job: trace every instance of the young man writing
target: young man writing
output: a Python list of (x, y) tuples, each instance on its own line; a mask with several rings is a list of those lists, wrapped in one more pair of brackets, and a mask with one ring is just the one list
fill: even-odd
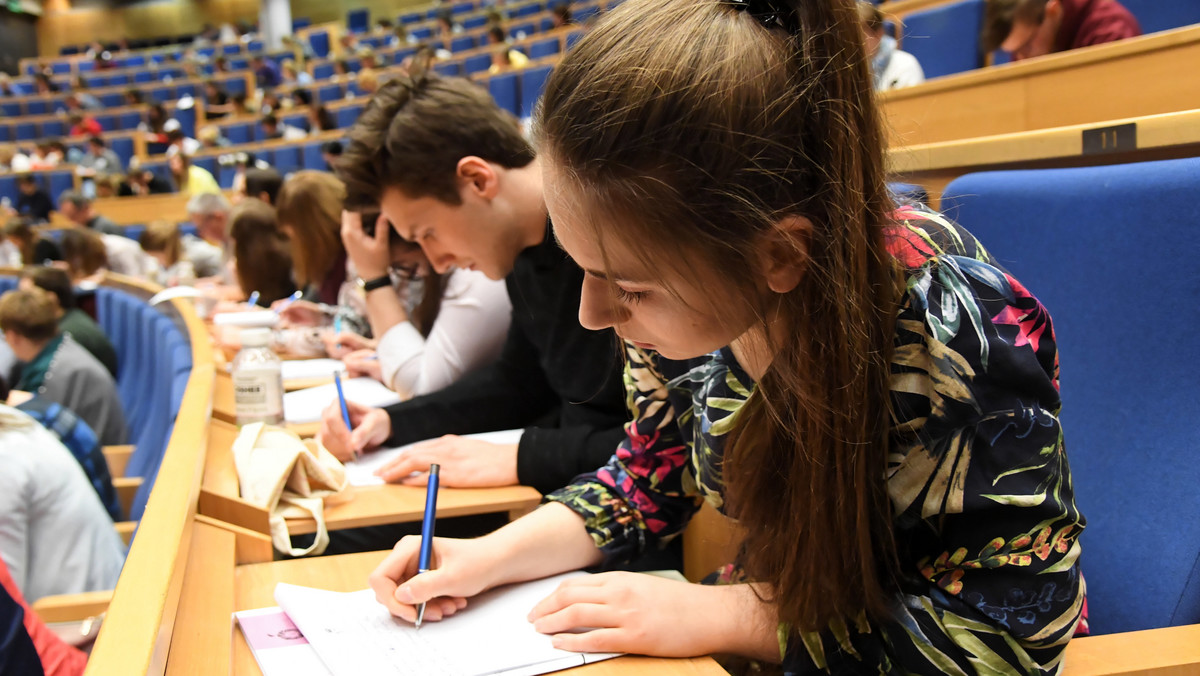
[[(627, 416), (615, 339), (611, 333), (585, 330), (576, 319), (583, 272), (557, 247), (550, 230), (538, 162), (513, 117), (495, 106), (486, 91), (465, 80), (419, 75), (399, 76), (382, 87), (351, 132), (351, 140), (336, 168), (348, 189), (348, 206), (353, 209), (377, 208), (401, 237), (420, 244), (433, 267), (443, 273), (453, 267), (478, 270), (493, 279), (505, 279), (513, 307), (512, 323), (500, 359), (444, 389), (382, 410), (350, 405), (353, 431), (346, 429), (336, 402), (324, 415), (321, 436), (327, 448), (345, 459), (355, 452), (431, 439), (381, 471), (388, 481), (420, 484), (431, 462), (441, 464), (441, 483), (451, 486), (529, 485), (546, 492), (567, 484), (576, 474), (601, 466), (617, 448)], [(395, 296), (387, 276), (387, 233), (365, 234), (358, 220), (347, 218), (342, 235), (371, 304), (377, 295)], [(500, 445), (441, 435), (470, 433), (524, 427), (518, 444)]]

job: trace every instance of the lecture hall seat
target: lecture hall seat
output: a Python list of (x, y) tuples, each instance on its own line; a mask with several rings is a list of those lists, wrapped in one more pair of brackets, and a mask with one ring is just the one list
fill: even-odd
[(539, 100), (553, 66), (547, 65), (527, 68), (521, 72), (521, 106), (519, 115), (522, 119), (532, 117), (537, 101)]
[(1192, 366), (1200, 361), (1200, 266), (1200, 241), (1194, 236), (1200, 225), (1200, 158), (1083, 168), (988, 172), (964, 175), (947, 186), (942, 207), (980, 239), (985, 247), (1050, 310), (1060, 351), (1062, 411), (1061, 420), (1078, 504), (1088, 523), (1080, 541), (1092, 633), (1101, 634), (1200, 623), (1200, 470), (1200, 383)]
[(927, 79), (975, 69), (983, 65), (980, 49), (979, 34), (983, 24), (985, 0), (962, 0), (958, 2), (911, 13), (905, 16), (905, 25), (901, 38), (901, 49), (914, 55), (920, 63)]
[(1200, 23), (1200, 3), (1195, 0), (1121, 0), (1122, 4), (1136, 17), (1144, 33), (1148, 34), (1155, 32), (1172, 29), (1193, 24)]

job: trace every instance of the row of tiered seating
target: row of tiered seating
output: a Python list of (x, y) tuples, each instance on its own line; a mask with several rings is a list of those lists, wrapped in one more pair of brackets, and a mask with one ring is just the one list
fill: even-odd
[[(986, 0), (948, 0), (944, 4), (894, 15), (900, 26), (898, 38), (903, 49), (917, 57), (928, 79), (985, 67), (988, 55), (983, 55), (980, 43), (980, 31), (983, 25)], [(1146, 34), (1200, 23), (1200, 3), (1193, 0), (1122, 0), (1123, 4), (1136, 16)], [(989, 56), (995, 64), (1007, 62), (1009, 56), (1000, 50)], [(901, 0), (881, 4), (881, 9), (887, 14), (893, 5), (903, 7)]]

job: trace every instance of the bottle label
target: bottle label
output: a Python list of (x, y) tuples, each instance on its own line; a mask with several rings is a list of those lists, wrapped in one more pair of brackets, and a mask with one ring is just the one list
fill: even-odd
[(239, 369), (232, 374), (235, 398), (235, 408), (238, 425), (243, 425), (255, 422), (265, 422), (269, 424), (279, 424), (283, 422), (283, 390), (281, 370), (277, 368)]

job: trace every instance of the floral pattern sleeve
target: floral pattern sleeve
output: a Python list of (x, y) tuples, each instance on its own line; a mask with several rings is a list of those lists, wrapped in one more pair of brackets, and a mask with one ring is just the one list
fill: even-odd
[[(696, 478), (696, 464), (687, 423), (693, 419), (692, 392), (679, 383), (691, 375), (685, 364), (660, 359), (657, 354), (626, 344), (626, 364), (624, 374), (628, 404), (634, 420), (626, 424), (626, 436), (608, 463), (594, 473), (577, 478), (573, 484), (547, 496), (547, 500), (564, 504), (584, 518), (589, 533), (610, 564), (629, 561), (651, 546), (659, 546), (682, 531), (702, 502), (702, 493)], [(660, 366), (678, 372), (673, 379), (659, 370)]]
[(1079, 535), (1085, 522), (1075, 505), (1058, 413), (1058, 357), (1049, 313), (1017, 280), (997, 266), (967, 233), (935, 216), (911, 214), (899, 230), (891, 250), (907, 271), (907, 295), (898, 320), (892, 371), (892, 443), (887, 478), (902, 569), (893, 622), (873, 625), (865, 621), (792, 636), (786, 647), (785, 672), (993, 674), (1058, 673), (1065, 646), (1079, 625), (1086, 591), (1078, 569)]

